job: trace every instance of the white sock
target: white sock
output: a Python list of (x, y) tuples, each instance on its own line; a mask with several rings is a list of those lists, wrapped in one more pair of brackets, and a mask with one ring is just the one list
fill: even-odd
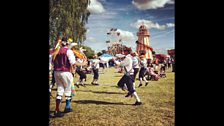
[(133, 93), (133, 94), (137, 102), (140, 102), (140, 98), (138, 96), (136, 92)]
[(122, 87), (126, 90), (128, 89), (126, 85), (126, 84)]
[(140, 84), (142, 84), (142, 78), (140, 78)]
[(133, 88), (135, 91), (135, 83), (133, 83)]
[(82, 79), (81, 84), (84, 85), (85, 79)]
[(146, 82), (148, 82), (144, 76), (143, 80)]

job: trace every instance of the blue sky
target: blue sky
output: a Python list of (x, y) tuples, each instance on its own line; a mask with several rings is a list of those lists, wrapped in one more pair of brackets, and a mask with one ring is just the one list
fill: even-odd
[[(175, 42), (174, 35), (175, 37), (175, 23), (174, 6), (175, 2), (172, 0), (91, 0), (91, 4), (87, 7), (91, 13), (86, 26), (87, 30), (87, 38), (83, 43), (88, 46), (97, 51), (101, 51), (102, 50), (107, 49), (107, 45), (106, 41), (116, 39), (122, 39), (122, 43), (129, 47), (130, 47), (134, 50), (137, 48), (135, 42), (137, 38), (136, 34), (140, 25), (144, 23), (149, 31), (151, 36), (150, 39), (150, 43), (152, 47), (157, 53), (161, 53), (166, 54), (166, 50), (174, 48)], [(119, 37), (115, 36), (112, 37), (106, 34), (112, 28), (117, 28), (120, 33), (121, 33)]]

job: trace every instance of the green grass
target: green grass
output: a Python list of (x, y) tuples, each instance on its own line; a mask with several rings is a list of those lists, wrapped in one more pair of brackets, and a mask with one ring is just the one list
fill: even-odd
[[(52, 126), (116, 126), (174, 126), (174, 109), (175, 105), (174, 100), (174, 74), (170, 68), (167, 72), (167, 78), (162, 78), (157, 81), (150, 81), (148, 86), (145, 87), (144, 84), (141, 88), (137, 88), (140, 81), (136, 80), (136, 90), (140, 98), (144, 105), (136, 106), (131, 105), (136, 101), (133, 97), (124, 98), (127, 92), (117, 88), (117, 83), (123, 74), (117, 73), (117, 69), (113, 68), (107, 68), (104, 70), (104, 74), (100, 74), (99, 79), (99, 86), (94, 86), (90, 84), (92, 80), (92, 75), (88, 74), (86, 85), (85, 87), (76, 88), (77, 93), (75, 97), (73, 97), (71, 105), (74, 111), (70, 113), (65, 114), (65, 116), (61, 118), (50, 118), (49, 124)], [(50, 109), (51, 113), (55, 110), (55, 99), (52, 98), (50, 101)], [(65, 105), (65, 101), (64, 96), (60, 108), (63, 112)], [(56, 90), (51, 91), (54, 97), (56, 94)], [(74, 79), (77, 81), (77, 78)]]

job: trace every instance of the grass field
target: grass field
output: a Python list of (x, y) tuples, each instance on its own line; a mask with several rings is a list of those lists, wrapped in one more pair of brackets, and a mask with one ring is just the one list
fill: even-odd
[[(127, 92), (117, 88), (117, 83), (123, 74), (117, 73), (117, 69), (113, 68), (107, 68), (104, 70), (104, 74), (100, 74), (98, 83), (101, 85), (95, 86), (90, 84), (92, 80), (92, 75), (87, 74), (87, 78), (86, 87), (76, 88), (77, 94), (72, 100), (71, 106), (74, 111), (70, 113), (65, 114), (65, 116), (61, 118), (50, 118), (49, 125), (52, 126), (174, 126), (175, 114), (174, 116), (175, 110), (174, 81), (174, 74), (170, 68), (167, 72), (167, 78), (162, 78), (157, 81), (150, 81), (148, 86), (145, 87), (143, 82), (143, 87), (137, 88), (140, 81), (136, 80), (136, 90), (143, 104), (139, 106), (132, 106), (135, 102), (134, 97), (130, 97), (126, 98), (125, 96)], [(53, 114), (55, 107), (55, 99), (51, 98), (50, 101), (50, 114)], [(65, 105), (65, 99), (64, 96), (60, 108), (63, 112)], [(56, 85), (52, 92), (53, 96), (56, 96)], [(77, 81), (77, 78), (74, 79)]]

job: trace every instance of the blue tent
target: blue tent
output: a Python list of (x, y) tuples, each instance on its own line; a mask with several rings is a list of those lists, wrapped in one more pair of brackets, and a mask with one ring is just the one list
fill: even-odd
[(105, 53), (100, 56), (101, 57), (114, 57), (112, 55)]
[(109, 54), (105, 53), (106, 54), (102, 54), (99, 58), (101, 59), (101, 63), (107, 63), (111, 58), (112, 60), (113, 56)]

